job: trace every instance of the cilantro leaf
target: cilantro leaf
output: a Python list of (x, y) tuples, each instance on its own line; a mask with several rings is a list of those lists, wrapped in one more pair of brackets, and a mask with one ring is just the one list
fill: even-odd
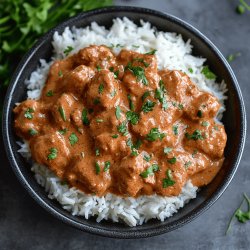
[(153, 110), (154, 107), (156, 103), (151, 101), (147, 99), (145, 103), (144, 103), (142, 107), (142, 111), (145, 113), (147, 113)]
[(157, 88), (155, 91), (155, 98), (159, 100), (162, 105), (162, 107), (165, 111), (168, 108), (167, 103), (166, 96), (166, 92), (167, 92), (164, 86), (164, 84), (162, 80), (160, 80), (159, 83), (160, 88)]
[(139, 66), (132, 66), (132, 63), (131, 62), (124, 68), (130, 70), (134, 75), (136, 77), (137, 81), (141, 81), (143, 84), (147, 86), (148, 85), (148, 81), (145, 75), (145, 71), (144, 68), (143, 68)]
[(67, 47), (64, 51), (64, 53), (67, 57), (69, 54), (73, 49), (73, 47), (71, 46), (67, 46)]
[(89, 125), (90, 123), (90, 122), (87, 115), (88, 113), (88, 111), (85, 107), (82, 112), (82, 121), (84, 125)]
[(154, 55), (155, 54), (157, 50), (155, 49), (154, 49), (146, 53), (144, 54), (146, 55)]
[(201, 71), (202, 74), (208, 79), (215, 80), (217, 76), (210, 70), (208, 66), (204, 66)]
[(129, 122), (133, 125), (136, 125), (138, 123), (139, 119), (139, 114), (135, 112), (131, 111), (127, 111), (126, 113), (126, 117)]
[(159, 139), (160, 140), (161, 140), (165, 137), (165, 133), (161, 133), (158, 128), (152, 128), (148, 134), (147, 133), (146, 139), (149, 141), (155, 141)]
[(50, 153), (47, 157), (48, 160), (52, 160), (56, 158), (57, 156), (58, 150), (55, 148), (51, 148), (49, 149)]
[(32, 119), (33, 117), (34, 109), (33, 108), (29, 108), (25, 111), (24, 116), (24, 117), (28, 119)]
[(70, 137), (69, 138), (70, 143), (72, 146), (76, 144), (78, 142), (78, 138), (76, 134), (75, 133), (71, 133)]
[(200, 139), (201, 140), (205, 139), (204, 138), (202, 135), (201, 131), (197, 129), (192, 133), (194, 134), (185, 133), (186, 138), (190, 140), (190, 139), (195, 140), (195, 141)]
[(154, 172), (155, 172), (159, 170), (159, 166), (156, 164), (152, 164), (152, 165), (140, 174), (140, 175), (142, 178), (146, 178), (154, 174)]
[(115, 114), (118, 121), (121, 117), (121, 110), (119, 106), (117, 106), (116, 109)]

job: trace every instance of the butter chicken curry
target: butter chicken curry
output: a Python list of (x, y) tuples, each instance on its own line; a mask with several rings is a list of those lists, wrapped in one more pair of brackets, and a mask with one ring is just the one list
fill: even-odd
[(123, 49), (117, 56), (106, 46), (93, 46), (82, 49), (78, 53), (61, 60), (55, 61), (50, 69), (47, 81), (39, 100), (27, 100), (23, 102), (14, 109), (15, 117), (15, 130), (18, 136), (28, 141), (34, 161), (47, 166), (63, 181), (87, 193), (94, 194), (101, 196), (107, 193), (113, 193), (122, 196), (136, 197), (142, 195), (158, 194), (164, 196), (176, 196), (180, 193), (184, 184), (190, 179), (194, 185), (198, 187), (209, 184), (221, 167), (224, 159), (223, 155), (227, 137), (223, 125), (216, 123), (214, 119), (220, 107), (218, 100), (212, 94), (200, 91), (185, 73), (177, 70), (158, 70), (156, 57), (153, 51), (143, 54)]

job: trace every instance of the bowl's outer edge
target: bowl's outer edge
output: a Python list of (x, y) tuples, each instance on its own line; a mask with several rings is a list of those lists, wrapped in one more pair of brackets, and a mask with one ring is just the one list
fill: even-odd
[[(119, 238), (138, 238), (154, 236), (174, 230), (189, 222), (204, 212), (220, 197), (227, 187), (232, 179), (238, 167), (244, 148), (246, 133), (246, 115), (244, 103), (240, 88), (236, 78), (230, 66), (225, 58), (212, 42), (199, 31), (191, 25), (172, 15), (145, 8), (122, 6), (118, 6), (114, 7), (108, 7), (82, 13), (63, 22), (48, 32), (36, 42), (30, 51), (28, 51), (22, 59), (13, 76), (6, 94), (4, 105), (2, 128), (3, 139), (6, 152), (12, 168), (19, 180), (33, 198), (50, 213), (64, 222), (84, 231), (104, 236)], [(174, 22), (187, 29), (196, 36), (197, 36), (207, 44), (210, 48), (220, 59), (228, 71), (230, 75), (235, 88), (240, 105), (241, 128), (240, 135), (240, 144), (238, 150), (238, 156), (234, 166), (226, 183), (223, 184), (221, 188), (214, 193), (208, 201), (186, 216), (178, 221), (178, 223), (170, 224), (166, 226), (159, 226), (153, 230), (149, 229), (138, 231), (131, 231), (129, 230), (121, 232), (98, 228), (93, 227), (74, 221), (68, 217), (60, 214), (60, 212), (50, 206), (36, 193), (22, 174), (16, 161), (11, 146), (9, 132), (12, 125), (10, 120), (9, 120), (10, 104), (15, 87), (19, 81), (15, 80), (21, 75), (20, 71), (25, 68), (27, 59), (31, 57), (42, 44), (42, 43), (47, 37), (55, 32), (57, 28), (65, 25), (65, 23), (72, 23), (79, 18), (85, 18), (100, 13), (123, 12), (123, 11), (127, 12), (142, 13), (155, 16), (159, 16)]]

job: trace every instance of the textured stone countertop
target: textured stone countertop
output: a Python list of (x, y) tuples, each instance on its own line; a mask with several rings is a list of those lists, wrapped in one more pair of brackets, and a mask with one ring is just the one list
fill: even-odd
[[(250, 156), (249, 152), (250, 146), (248, 134), (243, 156), (237, 172), (229, 187), (219, 200), (206, 212), (190, 223), (181, 228), (170, 233), (147, 239), (127, 240), (110, 239), (84, 233), (68, 226), (51, 216), (34, 201), (19, 183), (11, 169), (5, 155), (2, 142), (0, 144), (0, 217), (0, 250), (17, 250), (22, 249), (47, 250), (51, 249), (55, 250), (112, 249), (118, 250), (123, 249), (158, 249), (222, 249), (229, 250), (250, 249), (250, 222), (243, 224), (235, 223), (229, 235), (225, 236), (225, 230), (230, 217), (241, 201), (243, 190), (250, 195)], [(150, 1), (146, 0), (128, 1), (117, 0), (115, 4), (146, 7), (166, 12), (177, 16), (193, 25), (205, 34), (221, 51), (226, 56), (231, 53), (241, 52), (241, 56), (231, 63), (233, 69), (238, 79), (244, 97), (247, 113), (250, 108), (250, 85), (249, 81), (250, 63), (250, 12), (240, 15), (234, 13), (238, 0), (208, 0), (204, 1), (198, 0), (158, 0)]]

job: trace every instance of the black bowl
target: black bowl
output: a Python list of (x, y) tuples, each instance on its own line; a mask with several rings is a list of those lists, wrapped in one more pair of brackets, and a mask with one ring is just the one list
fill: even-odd
[[(173, 16), (148, 9), (131, 7), (110, 7), (87, 12), (81, 14), (62, 23), (44, 35), (24, 57), (20, 63), (13, 76), (6, 96), (3, 115), (3, 135), (6, 151), (13, 170), (22, 184), (36, 201), (49, 212), (59, 219), (72, 226), (88, 232), (110, 237), (125, 238), (136, 238), (153, 236), (171, 231), (189, 222), (209, 208), (222, 194), (232, 179), (237, 169), (243, 150), (246, 133), (246, 117), (244, 105), (241, 92), (235, 76), (226, 60), (219, 51), (203, 34), (193, 27), (180, 19)], [(184, 208), (180, 209), (178, 213), (162, 222), (155, 220), (151, 220), (144, 225), (131, 228), (122, 224), (114, 223), (107, 221), (97, 223), (94, 218), (87, 220), (81, 217), (73, 216), (62, 208), (60, 204), (55, 201), (49, 199), (43, 188), (38, 185), (34, 178), (29, 165), (17, 152), (18, 148), (16, 141), (18, 140), (13, 130), (13, 108), (17, 102), (20, 102), (26, 99), (26, 92), (24, 81), (38, 65), (40, 58), (50, 59), (52, 52), (51, 42), (54, 31), (62, 32), (66, 26), (84, 27), (94, 21), (107, 27), (111, 26), (113, 17), (127, 17), (139, 23), (140, 18), (148, 21), (159, 30), (180, 33), (185, 40), (191, 39), (194, 46), (193, 54), (209, 59), (206, 61), (214, 73), (215, 71), (219, 81), (224, 79), (228, 87), (226, 106), (226, 111), (224, 114), (223, 121), (228, 136), (228, 140), (225, 152), (225, 161), (221, 170), (214, 180), (207, 186), (201, 189), (196, 199), (190, 201)]]

